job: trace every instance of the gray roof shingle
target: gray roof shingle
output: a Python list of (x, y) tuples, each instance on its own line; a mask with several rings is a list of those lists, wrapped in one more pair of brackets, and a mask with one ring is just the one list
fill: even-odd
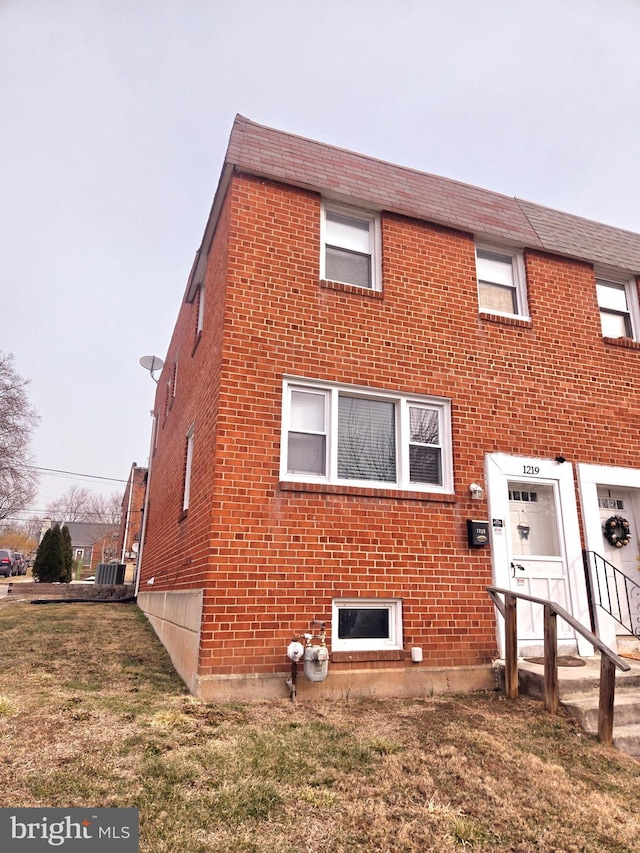
[(407, 168), (257, 124), (238, 114), (234, 122), (225, 162), (238, 170), (402, 214), (467, 231), (476, 235), (525, 247), (536, 248), (636, 273), (640, 272), (640, 235), (449, 179)]

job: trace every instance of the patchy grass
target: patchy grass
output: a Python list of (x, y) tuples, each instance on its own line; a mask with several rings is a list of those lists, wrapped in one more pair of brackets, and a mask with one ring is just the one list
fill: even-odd
[(515, 853), (631, 853), (640, 849), (640, 764), (587, 738), (567, 718), (547, 716), (539, 703), (524, 699), (508, 702), (495, 693), (426, 698), (412, 701), (276, 702), (247, 705), (205, 705), (188, 695), (148, 624), (134, 605), (30, 605), (4, 599), (0, 604), (1, 657), (0, 662), (0, 788), (5, 806), (132, 806), (140, 809), (142, 853), (354, 853), (424, 853), (428, 851), (511, 851)]

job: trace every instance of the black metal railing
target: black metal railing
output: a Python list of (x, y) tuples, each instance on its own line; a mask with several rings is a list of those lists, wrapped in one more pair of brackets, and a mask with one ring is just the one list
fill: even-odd
[(596, 625), (595, 607), (599, 606), (622, 626), (636, 637), (640, 637), (640, 585), (628, 577), (619, 569), (595, 551), (583, 551), (583, 556), (591, 616), (592, 628)]

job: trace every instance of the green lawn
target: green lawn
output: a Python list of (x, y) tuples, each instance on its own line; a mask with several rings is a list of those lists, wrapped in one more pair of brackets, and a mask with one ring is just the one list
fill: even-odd
[(4, 806), (127, 806), (140, 808), (141, 850), (147, 853), (381, 853), (444, 853), (451, 850), (584, 853), (640, 851), (640, 764), (586, 737), (568, 718), (547, 716), (539, 703), (524, 699), (512, 703), (495, 693), (425, 698), (411, 701), (275, 702), (246, 705), (206, 705), (189, 696), (144, 617), (134, 605), (32, 605), (5, 599), (0, 600), (0, 786)]

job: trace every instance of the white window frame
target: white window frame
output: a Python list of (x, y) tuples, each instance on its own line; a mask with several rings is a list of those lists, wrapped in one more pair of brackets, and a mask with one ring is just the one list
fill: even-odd
[(205, 288), (203, 283), (198, 286), (198, 299), (196, 332), (196, 336), (202, 332), (203, 328), (205, 297)]
[[(529, 320), (526, 286), (526, 278), (523, 251), (479, 243), (476, 246), (476, 274), (478, 286), (478, 303), (480, 312)], [(505, 312), (481, 305), (480, 298), (480, 279), (477, 273), (478, 267), (478, 253), (491, 255), (510, 260), (513, 278), (513, 288), (515, 293), (516, 307), (516, 312)], [(497, 284), (499, 283), (487, 281), (488, 284)]]
[[(626, 316), (628, 316), (629, 320), (631, 334), (618, 337), (630, 337), (635, 341), (639, 341), (640, 327), (640, 313), (636, 283), (634, 278), (623, 277), (617, 278), (609, 274), (603, 273), (601, 274), (596, 271), (596, 289), (598, 285), (613, 286), (624, 289), (627, 306)], [(598, 297), (598, 305), (600, 318), (602, 318), (602, 312), (620, 316), (624, 316), (626, 312), (619, 312), (609, 309), (605, 306), (601, 306)], [(603, 337), (612, 337), (605, 334), (603, 329), (602, 331)]]
[(186, 459), (184, 480), (183, 499), (182, 510), (187, 511), (189, 507), (190, 499), (193, 457), (193, 453), (195, 430), (195, 426), (193, 423), (187, 432), (186, 441)]
[[(289, 376), (283, 379), (283, 408), (281, 440), (280, 480), (294, 482), (319, 483), (388, 490), (449, 494), (454, 493), (451, 418), (451, 399), (382, 391), (365, 387), (324, 382)], [(338, 407), (340, 395), (393, 403), (395, 407), (395, 429), (396, 481), (348, 479), (338, 477)], [(291, 421), (291, 391), (311, 391), (324, 394), (326, 402), (325, 415), (326, 442), (325, 455), (325, 474), (314, 474), (306, 472), (289, 472), (288, 464), (289, 425)], [(410, 407), (423, 407), (437, 412), (439, 421), (439, 445), (434, 445), (440, 448), (441, 484), (415, 482), (410, 479)]]
[[(321, 239), (320, 278), (324, 280), (329, 278), (326, 273), (326, 239), (327, 233), (326, 216), (327, 212), (368, 223), (369, 229), (369, 243), (371, 262), (371, 286), (367, 287), (349, 282), (339, 282), (365, 290), (382, 291), (381, 239), (380, 216), (374, 212), (359, 208), (355, 208), (323, 201), (321, 217)], [(328, 280), (336, 280), (332, 278)]]
[[(383, 599), (371, 598), (355, 598), (334, 599), (332, 603), (332, 651), (369, 651), (402, 650), (403, 646), (402, 599), (387, 598)], [(339, 626), (339, 609), (387, 609), (389, 613), (389, 638), (375, 638), (343, 639), (338, 636)]]

